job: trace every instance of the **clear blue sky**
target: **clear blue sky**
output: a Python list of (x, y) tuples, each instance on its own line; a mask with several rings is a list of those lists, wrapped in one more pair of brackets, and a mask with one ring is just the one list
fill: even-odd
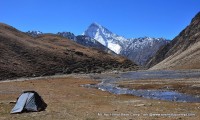
[(189, 24), (191, 20), (200, 9), (200, 0), (0, 0), (0, 22), (2, 22), (13, 26), (22, 31), (35, 30), (39, 30), (43, 32), (48, 32), (55, 33), (65, 31), (69, 31), (74, 33), (77, 35), (82, 33), (92, 22), (96, 22), (104, 26), (113, 32), (119, 35), (125, 36), (127, 38), (132, 38), (148, 36), (153, 37), (162, 37), (170, 39), (174, 38), (183, 29)]

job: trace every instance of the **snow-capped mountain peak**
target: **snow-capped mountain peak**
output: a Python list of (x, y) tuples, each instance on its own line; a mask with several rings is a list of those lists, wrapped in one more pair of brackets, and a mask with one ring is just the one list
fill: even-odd
[(88, 28), (83, 34), (97, 40), (99, 42), (113, 51), (118, 54), (120, 54), (126, 57), (127, 57), (138, 64), (143, 65), (148, 61), (148, 59), (152, 57), (158, 50), (161, 46), (165, 45), (170, 42), (166, 39), (160, 38), (142, 37), (138, 38), (127, 39), (112, 32), (106, 28), (97, 23), (92, 23)]

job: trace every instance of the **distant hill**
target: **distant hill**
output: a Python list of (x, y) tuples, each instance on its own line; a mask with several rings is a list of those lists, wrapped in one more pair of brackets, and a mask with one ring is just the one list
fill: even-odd
[(161, 48), (152, 59), (148, 62), (147, 67), (153, 67), (150, 69), (199, 69), (200, 67), (200, 11), (192, 20), (189, 26), (188, 26), (176, 37), (172, 40), (172, 42)]
[(88, 48), (76, 43), (71, 40), (65, 38), (58, 35), (48, 34), (42, 34), (38, 36), (33, 37), (14, 28), (6, 24), (0, 23), (0, 56), (1, 54), (0, 61), (0, 80), (5, 79), (9, 79), (21, 77), (30, 77), (50, 75), (58, 74), (81, 73), (89, 73), (102, 72), (108, 70), (137, 70), (138, 66), (129, 60), (123, 57), (116, 55), (109, 54), (103, 51), (91, 48)]
[[(112, 53), (114, 55), (116, 54), (111, 50), (105, 46), (100, 43), (96, 40), (88, 36), (82, 35), (75, 36), (73, 33), (69, 32), (57, 32), (59, 33), (55, 34), (73, 41), (77, 43), (87, 47), (94, 48), (101, 50), (108, 53)], [(45, 34), (39, 31), (27, 31), (29, 32), (25, 32), (29, 35), (33, 37), (37, 37), (43, 34)]]

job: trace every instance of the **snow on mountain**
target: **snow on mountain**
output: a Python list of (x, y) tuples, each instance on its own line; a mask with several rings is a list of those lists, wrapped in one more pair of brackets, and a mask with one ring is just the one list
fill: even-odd
[[(133, 61), (139, 65), (145, 65), (149, 59), (153, 57), (162, 45), (163, 46), (170, 42), (169, 41), (163, 38), (157, 38), (145, 37), (137, 38), (127, 39), (114, 33), (113, 33), (106, 28), (96, 23), (92, 23), (88, 28), (83, 34), (83, 35), (76, 36), (72, 33), (70, 32), (59, 32), (56, 34), (66, 38), (67, 38), (76, 42), (84, 46), (89, 47), (96, 48), (104, 51), (108, 53), (117, 54), (123, 55)], [(29, 31), (26, 33), (32, 36), (35, 37), (44, 33), (38, 31)]]
[(85, 35), (97, 40), (99, 42), (113, 51), (118, 54), (119, 54), (122, 49), (124, 42), (127, 42), (127, 39), (121, 36), (119, 36), (113, 33), (104, 27), (96, 23), (92, 23), (88, 28), (83, 34), (84, 35)]
[(90, 47), (98, 49), (108, 53), (116, 54), (114, 52), (105, 46), (101, 44), (101, 43), (94, 39), (88, 36), (82, 35), (75, 36), (73, 33), (69, 32), (58, 32), (57, 35), (61, 36), (76, 42), (77, 43), (87, 47)]
[(170, 41), (163, 38), (154, 38), (146, 37), (143, 37), (139, 38), (129, 39), (129, 43), (127, 45), (120, 53), (121, 55), (125, 56), (131, 60), (135, 61), (138, 64), (144, 66), (148, 61), (148, 60), (154, 56), (161, 46), (163, 46), (170, 42)]
[(105, 46), (101, 44), (101, 43), (94, 39), (88, 36), (83, 35), (79, 35), (77, 36), (76, 37), (76, 42), (82, 45), (87, 47), (91, 47), (94, 48), (99, 49), (105, 52), (115, 54), (114, 52)]
[(84, 35), (89, 36), (94, 39), (95, 39), (105, 46), (112, 50), (113, 51), (118, 54), (120, 54), (128, 58), (136, 63), (140, 65), (145, 65), (150, 58), (155, 55), (158, 50), (161, 46), (165, 45), (170, 42), (169, 41), (163, 38), (154, 38), (146, 37), (127, 39), (123, 37), (113, 33), (106, 28), (96, 23), (92, 23), (88, 28), (83, 34)]
[(36, 36), (44, 34), (40, 31), (29, 31), (25, 33), (28, 34), (33, 37), (38, 37)]

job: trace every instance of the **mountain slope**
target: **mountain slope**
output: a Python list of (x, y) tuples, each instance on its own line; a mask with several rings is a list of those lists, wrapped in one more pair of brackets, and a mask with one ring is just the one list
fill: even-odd
[(151, 57), (153, 57), (159, 48), (168, 43), (169, 43), (169, 41), (165, 39), (161, 38), (151, 38), (147, 37), (141, 38), (127, 39), (121, 36), (115, 34), (110, 31), (106, 28), (96, 23), (92, 23), (88, 28), (83, 34), (97, 40), (105, 46), (114, 51), (115, 53), (120, 54), (124, 56), (138, 64), (144, 66)]
[(79, 35), (77, 36), (76, 37), (76, 41), (77, 43), (87, 47), (95, 48), (101, 50), (105, 52), (110, 53), (114, 55), (116, 54), (111, 50), (100, 43), (96, 40), (91, 38), (91, 37), (83, 35)]
[[(75, 36), (73, 33), (69, 32), (57, 32), (59, 33), (55, 34), (73, 41), (84, 46), (98, 49), (108, 53), (112, 53), (114, 55), (115, 53), (111, 50), (100, 43), (96, 40), (91, 38), (91, 37), (83, 35), (81, 35)], [(39, 31), (29, 31), (25, 33), (33, 37), (37, 37), (44, 34), (45, 33), (43, 33)]]
[(168, 42), (169, 44), (169, 41), (165, 39), (161, 38), (156, 38), (145, 37), (141, 38), (129, 39), (129, 43), (127, 44), (125, 48), (124, 47), (120, 53), (122, 55), (128, 58), (133, 61), (137, 64), (144, 66), (145, 66), (145, 65), (151, 57), (153, 57), (159, 49), (161, 47), (167, 44)]
[(172, 42), (160, 49), (154, 57), (149, 61), (148, 66), (149, 67), (154, 66), (150, 69), (199, 69), (200, 67), (200, 43), (200, 11), (192, 20), (189, 26), (186, 27)]
[(53, 75), (57, 73), (80, 73), (101, 72), (107, 70), (117, 69), (122, 70), (135, 70), (139, 67), (130, 61), (120, 56), (114, 56), (105, 52), (95, 49), (85, 47), (65, 38), (58, 36), (59, 35), (47, 34), (41, 35), (37, 37), (32, 37), (12, 27), (5, 24), (0, 23), (0, 56), (1, 54), (0, 61), (0, 80), (5, 79), (21, 77), (28, 77), (49, 75)]
[(57, 35), (61, 36), (76, 42), (77, 43), (87, 47), (95, 48), (103, 51), (109, 53), (115, 54), (114, 52), (100, 43), (96, 40), (91, 38), (91, 37), (83, 35), (81, 35), (75, 36), (73, 33), (69, 32), (58, 32)]

